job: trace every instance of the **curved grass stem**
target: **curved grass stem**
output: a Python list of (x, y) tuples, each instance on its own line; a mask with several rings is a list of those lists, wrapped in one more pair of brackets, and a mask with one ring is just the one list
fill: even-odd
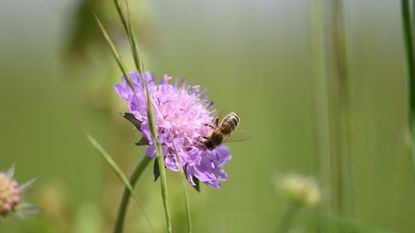
[(412, 169), (415, 178), (415, 150), (414, 146), (415, 130), (415, 53), (413, 33), (413, 25), (411, 22), (411, 17), (410, 0), (401, 0), (401, 9), (403, 32), (403, 36), (404, 40), (407, 63), (407, 69), (408, 83), (407, 81), (409, 87), (408, 92), (409, 93), (408, 100), (408, 121), (409, 135), (410, 139), (408, 143), (409, 143), (410, 153), (410, 157), (412, 164)]
[[(131, 196), (131, 193), (127, 187), (125, 187), (123, 192), (122, 197), (117, 214), (117, 215), (114, 227), (113, 233), (121, 233), (123, 232), (125, 219), (127, 212), (128, 207)], [(147, 156), (144, 156), (142, 160), (138, 163), (134, 170), (129, 179), (130, 184), (134, 188), (138, 180), (145, 169), (148, 165), (151, 160), (151, 158)]]

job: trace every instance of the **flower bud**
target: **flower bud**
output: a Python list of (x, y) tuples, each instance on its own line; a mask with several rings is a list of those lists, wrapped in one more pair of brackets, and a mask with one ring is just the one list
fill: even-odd
[(321, 197), (320, 190), (317, 183), (313, 178), (299, 175), (288, 175), (280, 179), (278, 185), (279, 189), (283, 195), (289, 202), (302, 206), (312, 206), (318, 203)]

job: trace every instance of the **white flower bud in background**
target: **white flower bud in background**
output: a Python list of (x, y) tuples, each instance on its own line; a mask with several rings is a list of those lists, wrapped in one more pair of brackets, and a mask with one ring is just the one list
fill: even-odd
[(288, 175), (278, 179), (277, 186), (279, 190), (287, 201), (300, 206), (313, 206), (320, 201), (321, 195), (319, 187), (316, 181), (311, 177), (303, 176), (295, 174), (291, 175)]

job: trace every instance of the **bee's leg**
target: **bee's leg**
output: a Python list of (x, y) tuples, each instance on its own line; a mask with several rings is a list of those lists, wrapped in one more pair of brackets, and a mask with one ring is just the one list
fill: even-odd
[(216, 155), (218, 162), (219, 160), (219, 156), (217, 152)]
[(214, 126), (210, 124), (204, 124), (204, 126), (207, 126), (213, 129), (215, 129), (215, 126)]
[(214, 123), (214, 125), (208, 124), (204, 124), (204, 126), (208, 126), (213, 129), (215, 129), (219, 124), (219, 119), (220, 118), (216, 117)]

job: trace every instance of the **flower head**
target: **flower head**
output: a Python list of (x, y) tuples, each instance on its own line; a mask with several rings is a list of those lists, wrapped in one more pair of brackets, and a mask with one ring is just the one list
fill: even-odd
[(207, 136), (212, 128), (208, 126), (213, 124), (214, 116), (216, 112), (213, 108), (213, 103), (209, 101), (205, 90), (201, 91), (200, 86), (192, 86), (187, 84), (183, 81), (175, 80), (174, 84), (170, 83), (172, 77), (165, 75), (160, 83), (156, 83), (153, 75), (149, 71), (142, 74), (133, 71), (130, 75), (134, 91), (130, 87), (123, 76), (121, 84), (115, 84), (115, 90), (120, 97), (128, 102), (128, 106), (131, 113), (139, 123), (138, 128), (143, 134), (143, 141), (148, 142), (146, 150), (146, 154), (151, 157), (155, 157), (155, 148), (151, 136), (147, 114), (146, 100), (141, 81), (143, 80), (147, 83), (153, 106), (157, 128), (158, 139), (162, 147), (166, 167), (173, 171), (179, 171), (181, 167), (185, 172), (190, 183), (195, 186), (198, 180), (215, 188), (220, 188), (220, 181), (227, 180), (227, 174), (222, 168), (231, 158), (230, 152), (225, 145), (221, 145), (211, 150), (207, 149), (203, 143), (203, 138)]
[(6, 172), (0, 172), (0, 217), (8, 217), (15, 213), (17, 216), (24, 217), (34, 214), (36, 210), (32, 205), (27, 203), (23, 203), (21, 200), (22, 195), (24, 195), (28, 188), (34, 180), (32, 180), (20, 186), (14, 178), (14, 165)]
[(301, 206), (312, 206), (316, 204), (320, 199), (320, 190), (316, 182), (313, 178), (294, 174), (292, 175), (288, 175), (281, 178), (277, 184), (284, 197), (290, 202), (297, 204)]
[(15, 208), (20, 201), (19, 188), (17, 183), (13, 178), (8, 176), (6, 173), (0, 172), (0, 215), (5, 216), (14, 211)]

